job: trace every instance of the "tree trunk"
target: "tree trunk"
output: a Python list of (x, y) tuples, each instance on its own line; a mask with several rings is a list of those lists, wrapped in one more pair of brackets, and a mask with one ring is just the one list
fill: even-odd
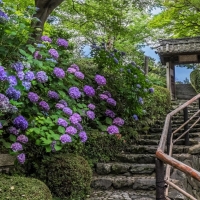
[(31, 26), (33, 29), (33, 31), (31, 35), (32, 38), (37, 41), (38, 39), (39, 41), (41, 37), (43, 32), (44, 25), (48, 17), (56, 7), (57, 7), (65, 0), (35, 0), (35, 5), (38, 9), (36, 13), (33, 17), (35, 17), (39, 19), (41, 21), (33, 22), (32, 22)]

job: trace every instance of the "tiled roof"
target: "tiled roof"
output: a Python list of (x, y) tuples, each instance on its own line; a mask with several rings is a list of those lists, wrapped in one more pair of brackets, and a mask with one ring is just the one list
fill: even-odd
[(164, 55), (171, 54), (176, 54), (187, 53), (200, 52), (200, 37), (194, 37), (192, 38), (188, 38), (172, 39), (168, 39), (160, 40), (159, 42), (160, 44), (161, 45), (156, 48), (157, 49), (156, 52), (160, 55), (166, 54)]

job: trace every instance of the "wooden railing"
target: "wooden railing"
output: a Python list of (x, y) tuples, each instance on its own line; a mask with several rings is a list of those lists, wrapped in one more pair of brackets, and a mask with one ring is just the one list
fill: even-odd
[[(183, 163), (172, 157), (173, 146), (177, 141), (183, 137), (185, 138), (185, 145), (188, 146), (189, 144), (189, 132), (200, 120), (200, 94), (199, 94), (193, 98), (171, 112), (167, 115), (158, 148), (156, 152), (156, 200), (162, 200), (171, 199), (168, 196), (169, 186), (177, 190), (185, 196), (193, 200), (197, 200), (196, 198), (182, 189), (174, 183), (172, 181), (170, 178), (170, 174), (171, 166), (181, 171), (199, 181), (200, 181), (200, 173), (191, 167)], [(172, 119), (174, 115), (181, 111), (183, 109), (183, 115), (184, 123), (178, 128), (172, 132)], [(198, 111), (188, 119), (188, 106), (195, 102), (197, 99), (199, 104)], [(180, 129), (184, 129), (184, 131), (177, 139), (173, 139), (175, 134), (176, 135)], [(197, 119), (189, 128), (188, 123), (195, 119), (195, 116)], [(167, 153), (165, 153), (165, 148), (167, 145)], [(164, 168), (164, 162), (166, 165), (166, 171)]]

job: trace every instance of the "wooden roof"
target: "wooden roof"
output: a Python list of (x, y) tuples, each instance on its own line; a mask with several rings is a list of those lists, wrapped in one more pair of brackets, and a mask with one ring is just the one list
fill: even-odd
[(195, 55), (200, 55), (200, 37), (192, 37), (194, 38), (189, 38), (171, 39), (167, 39), (159, 40), (160, 45), (156, 48), (156, 52), (160, 57), (162, 64), (165, 64), (171, 59), (177, 62), (177, 57), (180, 55), (192, 55), (197, 54)]

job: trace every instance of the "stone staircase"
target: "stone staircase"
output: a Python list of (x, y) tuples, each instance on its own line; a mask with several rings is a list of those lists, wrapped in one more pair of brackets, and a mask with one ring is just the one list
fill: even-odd
[[(146, 134), (140, 134), (139, 139), (127, 148), (125, 151), (118, 155), (116, 155), (118, 161), (107, 163), (98, 163), (96, 166), (96, 170), (94, 174), (92, 184), (91, 182), (92, 192), (88, 200), (155, 200), (156, 198), (155, 193), (156, 189), (155, 170), (155, 153), (159, 143), (160, 138), (164, 124), (165, 116), (164, 119), (160, 121), (150, 128), (149, 132)], [(184, 161), (189, 159), (189, 153), (188, 155), (189, 148), (193, 145), (198, 144), (198, 139), (200, 135), (200, 125), (197, 125), (190, 134), (190, 146), (184, 146), (184, 139), (182, 139), (174, 146), (173, 151), (173, 156), (180, 161)], [(183, 123), (183, 113), (179, 113), (179, 114), (173, 117), (174, 123), (173, 121), (172, 128), (173, 130), (178, 126)], [(173, 197), (173, 199), (180, 200), (184, 200), (188, 198), (186, 198), (178, 192), (172, 189), (170, 189), (169, 197)], [(172, 180), (174, 176), (174, 183), (179, 184), (183, 189), (183, 184), (179, 177), (173, 174), (177, 170), (173, 170), (172, 173)], [(172, 102), (172, 110), (186, 101), (179, 101)], [(190, 108), (193, 109), (189, 112), (189, 116), (198, 110), (197, 103)], [(180, 130), (176, 137), (181, 134), (184, 130)]]

